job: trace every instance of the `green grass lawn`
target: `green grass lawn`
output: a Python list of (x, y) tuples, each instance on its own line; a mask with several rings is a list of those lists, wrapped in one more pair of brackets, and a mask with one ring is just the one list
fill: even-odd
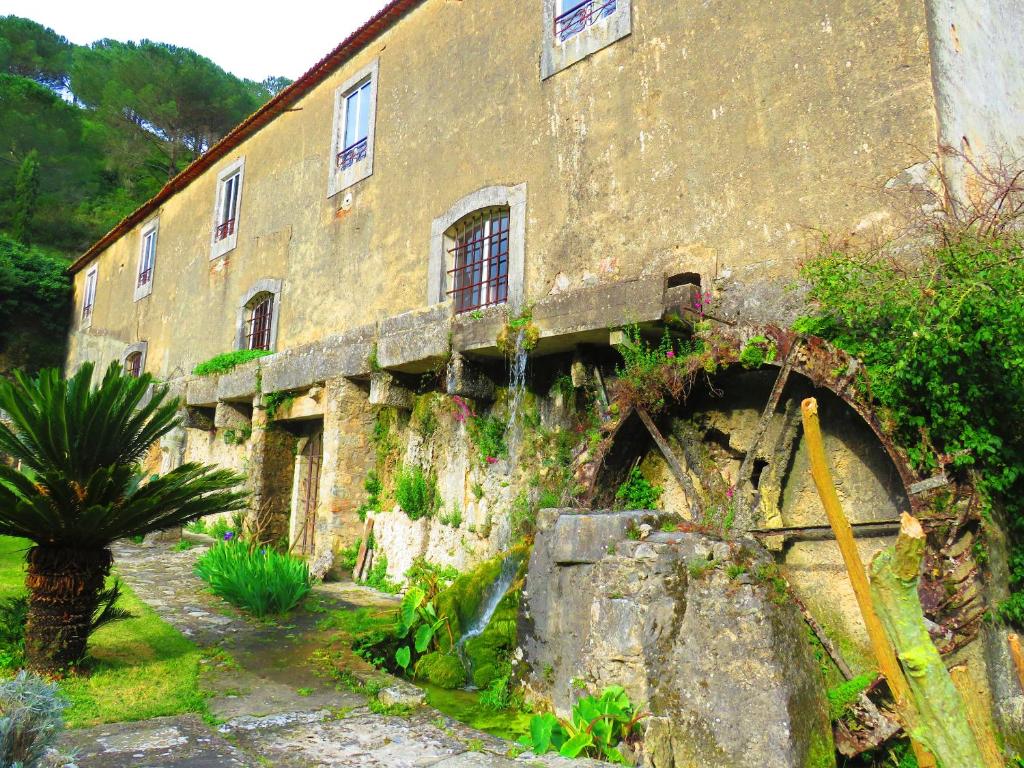
[[(80, 727), (110, 722), (139, 720), (188, 712), (206, 712), (205, 699), (199, 688), (200, 650), (179, 632), (160, 618), (125, 586), (120, 604), (136, 617), (110, 625), (97, 631), (90, 640), (90, 657), (82, 674), (61, 682), (61, 690), (71, 703), (64, 716), (69, 727)], [(0, 599), (24, 593), (24, 553), (30, 543), (20, 539), (0, 536)]]

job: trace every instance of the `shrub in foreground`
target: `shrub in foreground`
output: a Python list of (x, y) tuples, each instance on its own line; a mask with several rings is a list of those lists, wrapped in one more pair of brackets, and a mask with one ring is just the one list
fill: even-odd
[(23, 671), (14, 678), (0, 684), (0, 765), (29, 767), (38, 765), (50, 747), (54, 745), (63, 729), (63, 711), (68, 705), (58, 694), (56, 684), (47, 683), (40, 678)]
[(303, 560), (265, 547), (257, 549), (236, 538), (218, 543), (199, 559), (195, 566), (196, 574), (210, 585), (211, 590), (221, 598), (259, 618), (272, 614), (281, 614), (293, 609), (310, 592), (312, 584), (307, 564)]

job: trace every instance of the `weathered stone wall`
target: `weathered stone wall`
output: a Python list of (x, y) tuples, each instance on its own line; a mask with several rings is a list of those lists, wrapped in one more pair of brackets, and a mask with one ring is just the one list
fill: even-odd
[(813, 658), (800, 615), (763, 573), (772, 573), (771, 557), (752, 541), (728, 542), (698, 534), (657, 532), (658, 516), (642, 512), (580, 514), (573, 510), (543, 510), (530, 562), (523, 602), (520, 636), (531, 689), (565, 716), (578, 696), (621, 684), (638, 707), (650, 712), (643, 749), (646, 765), (654, 767), (743, 768), (824, 766), (832, 764), (832, 742), (822, 679)]
[[(199, 361), (233, 348), (240, 299), (261, 278), (283, 279), (277, 348), (286, 349), (426, 305), (431, 223), (456, 201), (490, 184), (526, 185), (525, 298), (529, 302), (557, 290), (663, 272), (790, 274), (814, 227), (846, 232), (879, 212), (878, 190), (932, 146), (934, 124), (924, 7), (916, 0), (685, 5), (659, 0), (633, 3), (632, 34), (542, 82), (539, 67), (543, 23), (540, 2), (429, 0), (230, 155), (221, 166), (245, 156), (245, 173), (236, 249), (210, 261), (210, 240), (217, 168), (208, 172), (163, 205), (152, 296), (133, 302), (140, 239), (138, 227), (99, 255), (99, 285), (91, 330), (72, 332), (68, 366), (90, 358), (116, 358), (121, 344), (149, 341), (148, 369), (164, 379), (189, 372)], [(327, 197), (334, 89), (375, 58), (380, 62), (373, 175), (332, 198)], [(74, 280), (80, 310), (84, 270)]]

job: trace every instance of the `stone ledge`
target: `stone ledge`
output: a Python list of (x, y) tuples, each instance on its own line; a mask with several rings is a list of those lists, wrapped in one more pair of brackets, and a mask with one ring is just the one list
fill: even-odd
[(221, 401), (252, 401), (258, 390), (258, 377), (261, 365), (258, 359), (239, 366), (230, 371), (220, 375), (216, 388), (217, 399)]
[(185, 385), (186, 399), (187, 406), (214, 407), (217, 401), (218, 376), (204, 376), (188, 379)]
[(376, 333), (375, 325), (364, 325), (343, 333), (329, 336), (320, 341), (287, 350), (262, 360), (262, 389), (266, 392), (288, 391), (325, 383), (328, 379), (341, 377), (364, 378), (370, 375), (369, 360)]
[(405, 373), (423, 373), (431, 370), (448, 357), (450, 350), (449, 333), (452, 327), (451, 308), (450, 302), (444, 302), (430, 307), (405, 313), (385, 319), (380, 323), (377, 348), (377, 363), (382, 368)]

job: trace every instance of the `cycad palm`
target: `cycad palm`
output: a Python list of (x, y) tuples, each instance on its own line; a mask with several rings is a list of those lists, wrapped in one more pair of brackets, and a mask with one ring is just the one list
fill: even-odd
[(98, 386), (92, 387), (93, 364), (84, 364), (72, 378), (64, 380), (56, 370), (45, 370), (33, 379), (17, 373), (14, 381), (0, 380), (0, 452), (15, 460), (14, 468), (0, 461), (0, 534), (29, 538), (36, 544), (27, 553), (30, 608), (26, 632), (26, 652), (29, 666), (54, 672), (82, 660), (112, 559), (109, 546), (115, 540), (179, 526), (203, 515), (244, 507), (245, 495), (233, 490), (243, 479), (231, 471), (187, 463), (161, 476), (145, 476), (140, 463), (152, 444), (177, 426), (178, 400), (167, 399), (167, 388), (157, 386), (147, 401), (151, 376), (132, 377), (112, 363)]

